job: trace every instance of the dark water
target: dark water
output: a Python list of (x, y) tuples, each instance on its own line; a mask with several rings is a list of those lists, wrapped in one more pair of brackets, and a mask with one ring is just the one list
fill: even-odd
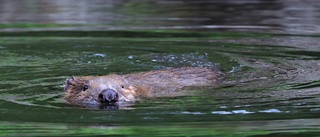
[[(320, 136), (320, 82), (319, 5), (316, 1), (244, 1), (229, 2), (225, 1), (127, 1), (61, 1), (37, 0), (23, 1), (13, 0), (11, 1), (0, 1), (0, 101), (0, 136), (195, 136), (243, 136), (250, 137), (283, 136)], [(170, 97), (142, 100), (119, 110), (104, 110), (93, 107), (87, 108), (67, 104), (63, 98), (63, 82), (68, 77), (82, 75), (104, 75), (112, 73), (124, 74), (180, 66), (202, 66), (209, 67), (218, 66), (227, 76), (218, 88), (195, 88), (187, 95), (176, 97)]]

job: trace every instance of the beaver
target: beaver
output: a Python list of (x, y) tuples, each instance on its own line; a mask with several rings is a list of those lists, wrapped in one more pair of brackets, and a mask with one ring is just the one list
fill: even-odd
[(68, 102), (78, 104), (109, 104), (123, 102), (133, 102), (140, 99), (145, 98), (167, 96), (176, 92), (182, 90), (187, 87), (200, 86), (216, 86), (222, 78), (224, 74), (218, 70), (202, 67), (182, 67), (178, 68), (171, 68), (160, 70), (153, 70), (148, 72), (144, 72), (129, 74), (118, 75), (116, 74), (111, 74), (103, 76), (89, 76), (73, 77), (66, 80), (64, 89), (66, 92), (65, 98)]

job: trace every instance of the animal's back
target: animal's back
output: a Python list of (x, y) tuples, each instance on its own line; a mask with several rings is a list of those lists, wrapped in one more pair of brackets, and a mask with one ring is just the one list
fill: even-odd
[(215, 86), (219, 81), (223, 75), (220, 71), (202, 67), (183, 67), (181, 68), (176, 68), (160, 70), (131, 74), (124, 75), (127, 79), (127, 80), (131, 82), (135, 85), (139, 85), (141, 87), (146, 87), (149, 92), (153, 95), (160, 94), (166, 94), (171, 92), (178, 91), (185, 87), (194, 86)]

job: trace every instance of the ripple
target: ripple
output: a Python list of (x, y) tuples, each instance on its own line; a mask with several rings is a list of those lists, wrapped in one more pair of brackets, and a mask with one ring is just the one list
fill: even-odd
[(279, 113), (283, 112), (277, 109), (269, 109), (267, 110), (258, 111), (258, 112), (265, 113)]
[(223, 115), (230, 114), (234, 114), (232, 112), (226, 111), (212, 111), (211, 114), (219, 114)]
[(185, 111), (180, 113), (182, 114), (195, 115), (202, 115), (207, 113), (197, 112), (191, 112)]
[(313, 108), (315, 109), (310, 109), (310, 111), (320, 111), (320, 108)]
[(150, 61), (155, 63), (159, 63), (167, 65), (173, 65), (184, 66), (203, 67), (217, 68), (217, 64), (214, 63), (209, 61), (208, 59), (208, 55), (207, 53), (193, 52), (195, 53), (181, 54), (155, 54), (151, 55), (151, 57)]
[(233, 110), (232, 113), (237, 114), (251, 114), (256, 112), (252, 112), (245, 110)]
[(224, 111), (212, 111), (211, 114), (227, 115), (232, 114), (253, 114), (258, 112), (261, 113), (288, 113), (291, 111), (282, 111), (278, 109), (267, 109), (265, 110), (261, 110), (256, 112), (245, 110), (240, 110)]

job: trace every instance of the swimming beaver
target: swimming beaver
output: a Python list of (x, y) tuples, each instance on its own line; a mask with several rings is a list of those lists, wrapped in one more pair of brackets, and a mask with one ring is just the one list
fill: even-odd
[(73, 77), (66, 80), (64, 89), (66, 92), (65, 99), (69, 102), (79, 104), (107, 104), (121, 102), (126, 102), (135, 101), (142, 98), (155, 97), (167, 96), (176, 92), (176, 91), (183, 90), (183, 88), (193, 86), (215, 86), (219, 81), (223, 75), (220, 71), (202, 67), (183, 67), (179, 68), (175, 68), (160, 70), (156, 70), (147, 72), (143, 72), (131, 74), (127, 74), (121, 75), (112, 74), (104, 76), (91, 76)]

